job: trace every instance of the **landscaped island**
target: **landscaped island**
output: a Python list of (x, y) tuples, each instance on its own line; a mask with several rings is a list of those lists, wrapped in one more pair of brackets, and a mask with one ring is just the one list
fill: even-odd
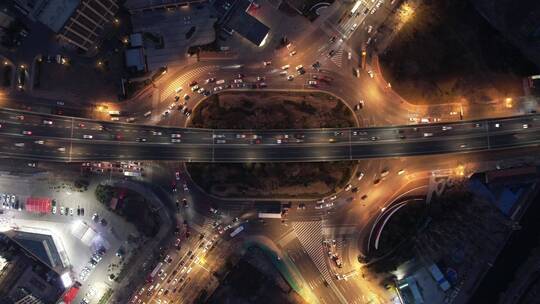
[[(324, 93), (282, 92), (228, 92), (212, 96), (194, 109), (189, 127), (231, 129), (286, 129), (352, 127), (356, 126), (352, 112), (341, 100)], [(210, 194), (223, 197), (286, 198), (319, 198), (330, 194), (347, 184), (356, 162), (337, 162), (303, 163), (262, 163), (228, 164), (186, 163), (187, 169), (195, 182)]]

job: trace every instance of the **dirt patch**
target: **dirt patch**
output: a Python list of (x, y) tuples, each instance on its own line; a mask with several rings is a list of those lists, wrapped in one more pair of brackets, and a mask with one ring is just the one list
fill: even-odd
[(213, 95), (205, 102), (201, 104), (194, 109), (190, 127), (202, 128), (235, 129), (275, 129), (352, 127), (356, 125), (352, 112), (338, 99), (330, 95), (322, 93), (268, 92), (247, 92), (237, 93), (228, 92), (217, 95)]
[[(210, 98), (204, 103), (195, 108), (189, 127), (235, 129), (280, 129), (350, 127), (355, 126), (353, 114), (340, 100), (323, 93), (265, 92), (234, 93), (228, 92)], [(208, 193), (222, 197), (287, 198), (319, 198), (335, 192), (346, 185), (353, 171), (355, 162), (323, 162), (319, 163), (261, 163), (225, 164), (187, 163), (186, 165), (194, 181)]]
[(120, 91), (120, 82), (122, 67), (122, 60), (120, 54), (115, 54), (115, 59), (107, 61), (107, 66), (102, 68), (98, 68), (87, 63), (71, 62), (67, 65), (42, 62), (39, 75), (37, 75), (36, 84), (34, 88), (34, 94), (39, 96), (85, 105), (107, 101), (114, 101), (118, 99), (118, 95)]
[(220, 164), (188, 163), (187, 167), (194, 181), (208, 193), (222, 197), (290, 198), (318, 198), (335, 192), (340, 188), (345, 186), (350, 178), (354, 164), (354, 162), (326, 162), (324, 163), (257, 163), (235, 164)]
[(530, 75), (536, 68), (532, 63), (525, 59), (519, 50), (512, 45), (483, 18), (469, 1), (440, 0), (442, 1), (424, 1), (414, 13), (414, 18), (402, 28), (386, 51), (380, 57), (384, 78), (391, 83), (395, 91), (410, 102), (417, 104), (427, 104), (453, 102), (482, 102), (499, 99), (509, 96), (522, 96), (522, 77)]

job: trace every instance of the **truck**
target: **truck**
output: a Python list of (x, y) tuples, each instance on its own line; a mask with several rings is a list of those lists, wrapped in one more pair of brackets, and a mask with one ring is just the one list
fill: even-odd
[(277, 213), (261, 212), (259, 212), (258, 215), (259, 218), (269, 218), (280, 219), (282, 218), (282, 214), (281, 212)]
[(158, 273), (163, 265), (163, 262), (159, 262), (161, 263), (158, 263), (151, 273), (149, 275), (147, 278), (147, 282), (150, 283), (152, 283), (155, 277)]
[(244, 228), (243, 226), (238, 226), (230, 235), (232, 239), (234, 237), (245, 229)]

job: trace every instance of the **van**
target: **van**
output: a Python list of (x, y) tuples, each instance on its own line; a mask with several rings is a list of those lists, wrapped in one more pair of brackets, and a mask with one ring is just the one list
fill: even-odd
[(223, 80), (220, 80), (216, 81), (216, 84), (219, 85), (225, 83), (225, 80), (221, 79)]
[(147, 111), (149, 112), (144, 113), (144, 117), (146, 118), (150, 117), (150, 116), (152, 112), (151, 111)]

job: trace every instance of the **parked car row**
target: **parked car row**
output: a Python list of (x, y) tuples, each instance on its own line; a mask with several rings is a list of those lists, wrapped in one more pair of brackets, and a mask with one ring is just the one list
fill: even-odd
[(2, 204), (2, 208), (7, 209), (14, 209), (21, 210), (21, 206), (18, 201), (15, 195), (13, 194), (0, 193), (0, 203)]

